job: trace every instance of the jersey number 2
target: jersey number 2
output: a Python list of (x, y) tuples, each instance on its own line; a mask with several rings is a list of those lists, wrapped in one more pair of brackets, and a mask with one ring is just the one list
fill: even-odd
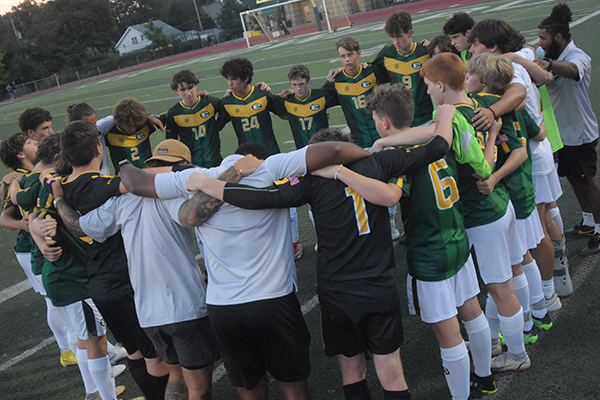
[(359, 235), (365, 235), (370, 233), (370, 229), (368, 220), (368, 216), (366, 210), (366, 205), (362, 196), (350, 187), (346, 187), (345, 190), (346, 196), (352, 198), (355, 212), (355, 214)]

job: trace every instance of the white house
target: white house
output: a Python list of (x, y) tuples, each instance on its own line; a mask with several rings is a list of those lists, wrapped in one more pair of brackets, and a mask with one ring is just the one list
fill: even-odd
[[(144, 24), (140, 24), (129, 26), (116, 44), (115, 48), (121, 55), (142, 49), (148, 46), (152, 43), (146, 36), (147, 29), (144, 22)], [(181, 31), (159, 20), (152, 21), (155, 26), (162, 28), (164, 34), (168, 37), (182, 35)]]

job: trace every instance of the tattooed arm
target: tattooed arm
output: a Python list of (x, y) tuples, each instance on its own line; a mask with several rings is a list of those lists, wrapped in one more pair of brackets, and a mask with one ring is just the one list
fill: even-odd
[(64, 194), (62, 188), (62, 184), (60, 180), (55, 180), (52, 185), (52, 189), (55, 197), (54, 203), (58, 213), (60, 216), (63, 222), (74, 237), (82, 237), (87, 236), (82, 230), (79, 223), (80, 214), (77, 211), (70, 207), (64, 199)]

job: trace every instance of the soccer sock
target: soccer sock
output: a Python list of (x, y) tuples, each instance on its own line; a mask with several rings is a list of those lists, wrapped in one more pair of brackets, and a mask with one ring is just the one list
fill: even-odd
[(554, 280), (552, 279), (550, 280), (543, 280), (542, 282), (542, 286), (544, 294), (546, 300), (548, 300), (552, 298), (555, 292), (554, 284)]
[[(163, 400), (165, 396), (166, 388), (169, 381), (169, 374), (161, 377), (156, 377), (148, 374), (149, 380), (153, 388), (154, 393), (159, 394), (159, 396), (155, 398), (158, 400)], [(150, 400), (153, 398), (148, 398), (146, 399)]]
[(343, 386), (344, 394), (346, 400), (369, 400), (371, 399), (369, 391), (366, 380), (363, 380), (358, 382), (351, 384)]
[(61, 352), (68, 352), (70, 349), (69, 343), (67, 335), (67, 330), (63, 320), (60, 316), (57, 309), (52, 304), (51, 299), (44, 297), (47, 307), (47, 321), (48, 325), (53, 333), (58, 345)]
[(109, 357), (114, 353), (115, 349), (113, 345), (107, 340), (107, 353)]
[(488, 294), (486, 303), (486, 307), (485, 314), (488, 321), (492, 343), (492, 347), (499, 342), (500, 322), (498, 316), (497, 306), (492, 296)]
[(551, 216), (557, 225), (560, 230), (560, 232), (564, 232), (564, 225), (560, 211), (561, 210), (557, 207), (550, 209)]
[(83, 380), (86, 393), (90, 394), (94, 393), (98, 390), (92, 375), (89, 369), (87, 354), (87, 350), (76, 348), (76, 357), (78, 361), (78, 366)]
[(88, 364), (89, 370), (96, 384), (99, 393), (103, 400), (116, 400), (116, 391), (114, 378), (112, 374), (110, 362), (107, 356), (95, 359), (88, 359)]
[(491, 336), (488, 321), (482, 311), (480, 316), (470, 321), (465, 321), (463, 322), (468, 335), (470, 348), (474, 367), (474, 372), (481, 377), (486, 377), (490, 375), (491, 371), (490, 367), (491, 363)]
[(73, 353), (77, 358), (78, 347), (77, 349), (77, 344), (78, 340), (76, 334), (70, 331), (67, 331), (67, 338), (69, 345), (70, 348)]
[(308, 214), (311, 221), (314, 227), (315, 224), (314, 217), (314, 216), (312, 212), (312, 210), (308, 210)]
[(445, 377), (453, 399), (460, 399), (465, 400), (469, 398), (470, 390), (470, 365), (467, 348), (463, 340), (463, 342), (456, 346), (451, 348), (440, 348), (445, 373)]
[(410, 393), (408, 389), (407, 390), (399, 391), (388, 391), (384, 389), (383, 390), (383, 396), (384, 400), (409, 400), (410, 398)]
[(299, 236), (298, 219), (297, 212), (296, 208), (293, 207), (289, 209), (291, 223), (292, 237), (292, 242), (294, 243), (299, 241)]
[(523, 338), (523, 313), (522, 308), (513, 316), (505, 317), (499, 314), (500, 326), (509, 352), (513, 355), (518, 356), (525, 353), (525, 346)]
[(594, 218), (593, 213), (582, 212), (583, 218), (583, 225), (593, 227), (595, 226), (595, 222)]
[[(160, 400), (164, 398), (164, 387), (162, 393), (156, 392), (150, 380), (151, 375), (149, 375), (146, 367), (146, 363), (144, 358), (134, 360), (127, 358), (127, 363), (131, 374), (134, 380), (144, 395), (147, 400)], [(166, 388), (166, 381), (165, 386)]]
[(531, 317), (530, 294), (527, 279), (524, 273), (520, 275), (513, 276), (512, 280), (515, 293), (520, 303), (523, 310), (524, 320), (524, 325), (523, 329), (528, 332), (532, 329), (533, 325)]
[[(539, 269), (535, 260), (530, 263), (521, 265), (523, 269), (529, 285), (530, 297), (530, 301), (532, 304), (536, 304), (541, 301), (545, 298), (542, 287), (542, 283), (541, 276)], [(545, 309), (538, 309), (532, 308), (532, 313), (535, 318), (540, 319), (544, 317), (547, 313)]]

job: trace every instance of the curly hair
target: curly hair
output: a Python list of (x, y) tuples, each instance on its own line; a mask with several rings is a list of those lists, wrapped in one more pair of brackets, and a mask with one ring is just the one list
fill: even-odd
[(475, 21), (468, 13), (462, 12), (457, 12), (450, 18), (446, 22), (443, 27), (443, 33), (446, 35), (452, 35), (462, 33), (464, 36), (475, 25)]
[(239, 79), (245, 81), (249, 84), (251, 84), (253, 75), (253, 66), (252, 62), (245, 58), (233, 58), (226, 61), (223, 65), (220, 70), (220, 74), (226, 79), (230, 78)]
[(83, 119), (83, 117), (87, 117), (95, 115), (93, 108), (86, 103), (82, 102), (83, 103), (76, 103), (68, 106), (66, 110), (67, 112), (67, 118), (68, 122), (70, 122)]
[(178, 72), (173, 75), (170, 87), (173, 91), (177, 91), (180, 84), (186, 84), (189, 86), (195, 86), (199, 84), (199, 80), (193, 72), (189, 70), (185, 69)]
[(324, 142), (329, 142), (333, 141), (342, 142), (347, 142), (352, 143), (352, 138), (348, 135), (343, 133), (340, 129), (334, 128), (324, 128), (315, 133), (310, 139), (308, 143), (309, 145)]
[(53, 118), (50, 112), (44, 108), (38, 107), (31, 107), (33, 108), (28, 108), (21, 113), (18, 119), (18, 123), (19, 127), (23, 133), (27, 133), (29, 129), (30, 129), (35, 131), (39, 126), (45, 122), (51, 121)]
[(18, 158), (18, 154), (22, 152), (25, 143), (28, 139), (28, 136), (21, 132), (19, 132), (11, 135), (0, 142), (0, 159), (5, 166), (10, 169), (15, 170), (22, 167), (22, 161)]
[(400, 10), (391, 14), (386, 21), (385, 25), (384, 30), (388, 36), (393, 37), (398, 37), (405, 33), (407, 33), (413, 28), (412, 23), (412, 19), (411, 14), (404, 10)]
[(384, 88), (380, 86), (376, 86), (372, 93), (366, 99), (366, 109), (370, 112), (376, 112), (379, 117), (384, 117), (390, 120), (393, 126), (398, 129), (410, 127), (412, 123), (414, 115), (414, 104), (411, 92), (402, 83), (397, 83), (388, 88)]
[(60, 153), (60, 133), (53, 133), (45, 138), (38, 144), (38, 148), (36, 154), (35, 160), (35, 164), (41, 163), (46, 166), (49, 166), (53, 164), (55, 160), (55, 156)]
[(266, 160), (270, 155), (268, 150), (263, 144), (256, 142), (246, 142), (241, 145), (235, 150), (234, 154), (237, 154), (245, 156), (249, 154), (253, 155), (260, 160)]
[(113, 113), (113, 117), (118, 126), (122, 128), (126, 126), (140, 127), (147, 123), (147, 111), (144, 105), (140, 103), (137, 99), (129, 97), (131, 98), (126, 98), (119, 101), (114, 108)]
[(514, 52), (520, 50), (525, 43), (525, 39), (519, 30), (504, 20), (494, 19), (487, 19), (476, 24), (471, 31), (468, 38), (468, 44), (473, 44), (476, 40), (488, 48), (492, 48), (497, 45), (501, 53)]
[(572, 13), (569, 7), (566, 3), (560, 3), (553, 7), (550, 17), (543, 20), (537, 28), (546, 30), (551, 36), (555, 36), (559, 32), (568, 43), (571, 39), (569, 24), (572, 20)]

